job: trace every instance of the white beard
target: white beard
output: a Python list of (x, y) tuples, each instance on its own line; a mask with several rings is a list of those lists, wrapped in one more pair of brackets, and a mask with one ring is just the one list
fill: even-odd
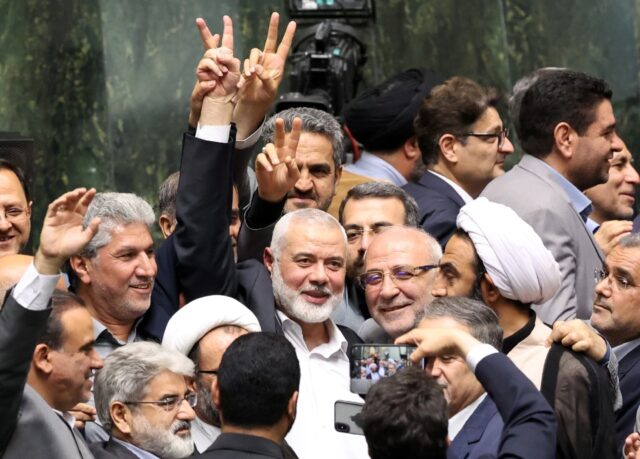
[[(306, 285), (297, 290), (291, 288), (285, 284), (281, 274), (278, 261), (273, 262), (272, 275), (272, 283), (274, 295), (277, 303), (287, 315), (304, 323), (321, 323), (327, 320), (333, 311), (338, 305), (342, 299), (342, 293), (336, 294), (331, 293), (327, 287), (310, 286)], [(323, 305), (319, 305), (308, 302), (301, 296), (302, 292), (314, 289), (321, 289), (330, 295)]]
[(192, 455), (194, 450), (194, 445), (191, 436), (181, 437), (174, 433), (182, 423), (190, 424), (185, 421), (175, 421), (168, 430), (152, 425), (143, 415), (136, 415), (134, 422), (134, 429), (131, 435), (132, 439), (131, 443), (138, 447), (154, 454), (164, 459), (181, 459)]

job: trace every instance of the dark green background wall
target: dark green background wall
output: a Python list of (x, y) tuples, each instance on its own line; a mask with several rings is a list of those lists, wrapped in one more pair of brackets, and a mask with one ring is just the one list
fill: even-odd
[[(236, 28), (236, 53), (243, 57), (251, 47), (262, 47), (270, 11), (285, 12), (284, 1), (240, 0), (65, 0), (0, 0), (0, 131), (17, 131), (36, 140), (34, 191), (36, 228), (50, 199), (75, 186), (94, 186), (99, 189), (136, 192), (155, 204), (156, 188), (166, 175), (177, 168), (181, 134), (186, 125), (189, 96), (194, 82), (194, 69), (202, 50), (194, 20), (198, 15), (206, 18), (213, 29), (220, 30), (222, 14), (231, 15)], [(445, 76), (464, 75), (507, 91), (520, 76), (540, 66), (572, 67), (608, 79), (614, 90), (614, 104), (622, 135), (631, 150), (640, 154), (638, 94), (639, 72), (638, 57), (640, 0), (377, 0), (377, 22), (362, 33), (368, 48), (367, 80), (374, 83), (410, 66), (431, 67)]]

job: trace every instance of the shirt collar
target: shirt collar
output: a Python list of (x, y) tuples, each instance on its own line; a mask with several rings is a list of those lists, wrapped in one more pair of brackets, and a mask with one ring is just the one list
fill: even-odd
[(476, 409), (482, 402), (487, 395), (488, 394), (484, 393), (480, 396), (473, 402), (461, 410), (449, 419), (448, 426), (448, 435), (452, 442), (458, 434), (462, 429), (468, 420)]
[(432, 170), (428, 170), (428, 172), (438, 177), (444, 181), (451, 186), (462, 199), (466, 204), (474, 200), (462, 187), (453, 181), (446, 177)]
[(324, 323), (329, 335), (329, 342), (320, 345), (309, 351), (307, 348), (300, 325), (288, 317), (284, 312), (277, 310), (277, 316), (281, 323), (284, 334), (290, 340), (294, 346), (305, 350), (309, 353), (319, 354), (326, 358), (330, 357), (337, 352), (341, 352), (346, 355), (348, 343), (342, 334), (339, 329), (331, 319), (327, 319)]
[(640, 337), (630, 341), (626, 342), (617, 346), (613, 347), (613, 351), (615, 354), (618, 361), (622, 360), (625, 356), (639, 345), (640, 345)]
[(357, 162), (346, 167), (346, 170), (353, 173), (379, 179), (385, 179), (390, 181), (397, 186), (402, 186), (408, 183), (406, 179), (389, 163), (383, 159), (369, 152), (363, 151)]
[(54, 412), (60, 416), (72, 429), (75, 427), (75, 420), (76, 420), (74, 416), (67, 412), (63, 412), (52, 408)]
[(571, 205), (581, 217), (586, 224), (588, 215), (592, 212), (592, 203), (585, 195), (555, 169), (545, 162), (535, 157), (531, 156), (531, 158), (543, 164), (549, 171), (553, 180), (563, 189), (569, 199)]
[(114, 437), (112, 437), (113, 440), (126, 448), (130, 451), (137, 457), (141, 459), (160, 459), (155, 455), (132, 444), (128, 442), (126, 442)]
[(221, 429), (202, 420), (197, 415), (191, 423), (191, 435), (197, 450), (201, 453), (207, 450), (212, 443), (216, 440), (221, 433)]
[(111, 342), (116, 345), (122, 345), (136, 341), (137, 337), (137, 331), (136, 331), (138, 323), (142, 320), (142, 316), (141, 318), (137, 319), (132, 328), (127, 339), (127, 342), (123, 342), (112, 335), (105, 325), (100, 322), (94, 318), (92, 318), (94, 334), (96, 341), (101, 341), (106, 340)]

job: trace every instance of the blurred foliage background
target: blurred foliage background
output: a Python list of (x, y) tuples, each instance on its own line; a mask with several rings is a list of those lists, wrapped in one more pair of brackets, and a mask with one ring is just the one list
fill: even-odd
[[(157, 186), (170, 173), (178, 168), (181, 137), (187, 123), (189, 96), (193, 86), (195, 66), (203, 51), (193, 19), (202, 15), (213, 30), (220, 31), (222, 14), (229, 14), (234, 20), (237, 56), (244, 57), (252, 47), (263, 47), (270, 11), (282, 12), (281, 33), (287, 21), (284, 0), (135, 0), (0, 0), (0, 131), (16, 131), (35, 140), (34, 225), (36, 232), (49, 200), (75, 186), (93, 186), (102, 191), (111, 190), (135, 192), (155, 204)], [(639, 72), (638, 57), (640, 0), (377, 0), (377, 21), (361, 32), (369, 51), (365, 70), (366, 82), (372, 85), (406, 68), (418, 66), (435, 69), (445, 77), (461, 74), (497, 87), (506, 94), (519, 77), (540, 66), (572, 67), (606, 79), (614, 89), (614, 105), (621, 134), (632, 152), (640, 153), (638, 94)]]

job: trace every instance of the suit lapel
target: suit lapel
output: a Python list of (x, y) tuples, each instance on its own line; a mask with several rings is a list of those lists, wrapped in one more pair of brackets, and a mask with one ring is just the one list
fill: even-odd
[(620, 380), (622, 380), (628, 372), (636, 366), (640, 361), (640, 345), (638, 345), (622, 359), (619, 361), (618, 374)]
[(472, 446), (480, 440), (489, 422), (497, 413), (497, 409), (491, 398), (487, 395), (469, 418), (451, 444), (448, 453), (448, 457), (466, 457), (472, 448)]
[(524, 154), (520, 162), (514, 167), (519, 167), (536, 176), (562, 196), (563, 196), (572, 215), (578, 220), (580, 224), (595, 250), (600, 261), (603, 262), (604, 258), (600, 248), (597, 244), (592, 234), (586, 226), (582, 218), (571, 204), (565, 192), (559, 184), (555, 181), (547, 167), (539, 161), (527, 154)]
[(424, 187), (438, 192), (440, 194), (445, 196), (454, 202), (460, 207), (465, 205), (464, 201), (455, 190), (453, 187), (436, 175), (430, 172), (426, 172), (420, 179), (418, 183)]

